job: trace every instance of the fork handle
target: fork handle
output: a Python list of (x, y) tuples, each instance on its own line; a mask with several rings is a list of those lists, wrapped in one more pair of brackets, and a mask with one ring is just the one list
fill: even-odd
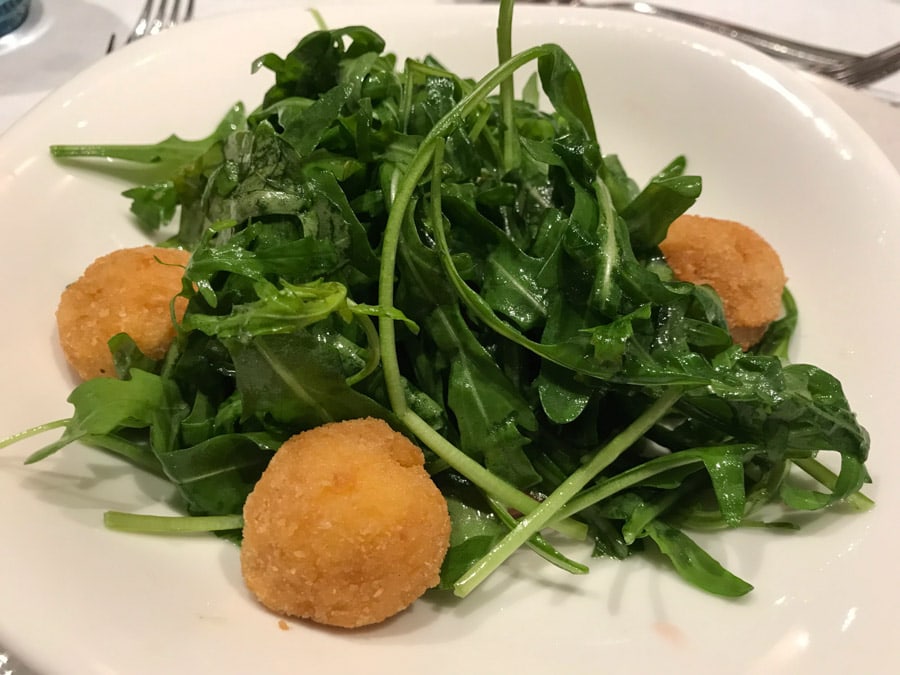
[(844, 66), (863, 58), (860, 54), (825, 48), (758, 31), (748, 27), (695, 14), (642, 2), (638, 3), (616, 2), (582, 2), (578, 0), (569, 0), (566, 4), (617, 10), (626, 10), (673, 20), (694, 25), (745, 43), (771, 56), (790, 62), (827, 69), (831, 67)]
[[(825, 71), (854, 63), (864, 57), (859, 54), (817, 46), (756, 30), (745, 26), (692, 13), (660, 6), (645, 2), (634, 3), (597, 0), (521, 0), (525, 4), (566, 5), (628, 11), (676, 21), (705, 29), (747, 44), (762, 52), (779, 59), (807, 67), (817, 71)], [(496, 2), (496, 0), (474, 0), (478, 2)]]

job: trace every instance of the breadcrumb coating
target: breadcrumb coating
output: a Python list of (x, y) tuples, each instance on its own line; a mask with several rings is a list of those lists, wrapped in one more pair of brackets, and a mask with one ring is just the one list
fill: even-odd
[(446, 501), (425, 470), (422, 451), (380, 419), (368, 418), (328, 424), (295, 435), (282, 445), (245, 503), (241, 568), (246, 585), (264, 606), (281, 614), (309, 619), (322, 624), (350, 628), (381, 622), (403, 610), (439, 581), (439, 572), (449, 544), (450, 522)]
[[(154, 359), (162, 358), (174, 339), (175, 331), (170, 312), (170, 302), (182, 289), (183, 268), (191, 256), (186, 250), (148, 246), (116, 250), (90, 264), (80, 278), (65, 289), (61, 296), (56, 315), (60, 345), (68, 362), (82, 379), (116, 376), (113, 360), (107, 342), (118, 333), (127, 333), (144, 353)], [(175, 311), (178, 321), (183, 316), (187, 303), (186, 298), (176, 298)]]
[(666, 238), (659, 246), (667, 262), (679, 280), (711, 286), (721, 298), (728, 327), (734, 341), (746, 350), (760, 340), (771, 322), (778, 318), (782, 308), (782, 293), (787, 279), (778, 254), (760, 235), (750, 228), (738, 222), (694, 215), (683, 215), (671, 225)]

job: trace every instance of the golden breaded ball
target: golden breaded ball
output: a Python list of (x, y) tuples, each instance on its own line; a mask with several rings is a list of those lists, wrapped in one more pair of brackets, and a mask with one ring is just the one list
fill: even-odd
[[(81, 277), (66, 288), (62, 294), (56, 315), (60, 343), (66, 359), (82, 379), (117, 376), (108, 344), (109, 339), (119, 333), (127, 333), (145, 354), (155, 359), (162, 358), (174, 339), (175, 331), (170, 312), (170, 302), (182, 289), (183, 269), (191, 256), (185, 250), (148, 246), (118, 250), (97, 259), (89, 265)], [(186, 298), (176, 298), (175, 311), (180, 321), (188, 304)]]
[(449, 544), (450, 522), (446, 501), (425, 470), (422, 451), (380, 419), (368, 418), (327, 424), (293, 436), (281, 446), (245, 503), (241, 566), (245, 583), (262, 604), (276, 612), (334, 626), (353, 628), (380, 622), (403, 610), (439, 581), (439, 572)]
[(737, 222), (693, 215), (683, 215), (671, 225), (666, 238), (659, 246), (667, 262), (679, 280), (711, 286), (721, 298), (728, 327), (734, 341), (746, 350), (761, 339), (769, 324), (780, 316), (782, 305), (782, 293), (787, 280), (778, 254), (760, 235), (750, 228)]

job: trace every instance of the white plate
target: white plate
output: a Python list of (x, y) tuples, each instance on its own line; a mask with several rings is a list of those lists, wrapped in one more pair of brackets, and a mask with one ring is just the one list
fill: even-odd
[[(39, 442), (10, 447), (0, 458), (0, 641), (45, 673), (367, 673), (688, 672), (892, 672), (898, 655), (893, 616), (900, 599), (895, 570), (898, 550), (893, 517), (900, 511), (898, 456), (892, 440), (900, 369), (892, 345), (898, 330), (900, 179), (887, 160), (846, 115), (807, 82), (748, 49), (691, 29), (642, 17), (588, 10), (520, 7), (516, 10), (518, 47), (554, 40), (567, 47), (584, 72), (605, 152), (617, 152), (641, 182), (682, 151), (706, 183), (697, 211), (742, 220), (763, 232), (780, 251), (802, 311), (795, 356), (822, 365), (840, 378), (874, 441), (870, 465), (878, 507), (865, 515), (823, 514), (797, 534), (744, 531), (703, 539), (714, 556), (757, 587), (749, 597), (731, 603), (688, 588), (673, 573), (642, 560), (591, 560), (592, 574), (575, 579), (522, 555), (465, 601), (427, 599), (385, 625), (359, 632), (336, 632), (293, 621), (286, 632), (243, 589), (236, 548), (212, 537), (160, 538), (104, 531), (101, 520), (104, 509), (165, 513), (170, 488), (88, 449), (72, 447), (44, 463), (25, 467), (21, 461)], [(7, 327), (1, 334), (0, 436), (70, 414), (65, 399), (73, 383), (57, 349), (53, 315), (59, 292), (98, 254), (143, 240), (129, 223), (122, 181), (53, 163), (46, 149), (52, 143), (155, 141), (174, 131), (187, 138), (205, 135), (231, 102), (241, 98), (253, 106), (270, 81), (265, 72), (250, 76), (251, 60), (266, 51), (285, 52), (314, 25), (304, 10), (285, 10), (196, 22), (115, 53), (68, 83), (0, 139), (1, 305)], [(333, 7), (324, 13), (330, 26), (364, 22), (383, 33), (391, 50), (417, 57), (431, 51), (459, 72), (478, 77), (494, 62), (495, 7), (406, 6), (397, 12), (388, 7)]]

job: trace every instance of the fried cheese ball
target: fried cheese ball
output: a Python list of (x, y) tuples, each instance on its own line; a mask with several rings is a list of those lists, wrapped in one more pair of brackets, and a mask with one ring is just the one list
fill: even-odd
[(760, 235), (750, 228), (737, 222), (693, 215), (682, 215), (672, 224), (660, 248), (669, 266), (679, 280), (711, 286), (721, 298), (727, 324), (733, 340), (746, 350), (760, 340), (771, 322), (778, 318), (782, 305), (781, 301), (786, 277), (778, 254)]
[(359, 627), (380, 622), (403, 610), (439, 581), (439, 572), (449, 545), (450, 521), (446, 501), (425, 470), (423, 453), (408, 439), (379, 419), (367, 418), (327, 424), (293, 436), (282, 445), (245, 502), (243, 540), (240, 557), (245, 584), (264, 606), (278, 613), (312, 620), (318, 623), (347, 628)]
[[(147, 246), (118, 250), (97, 259), (88, 266), (80, 278), (65, 289), (61, 296), (56, 315), (60, 343), (67, 361), (82, 379), (117, 376), (107, 342), (117, 333), (127, 333), (144, 353), (154, 359), (163, 357), (176, 335), (170, 312), (170, 301), (181, 291), (183, 270), (191, 254), (179, 249)], [(188, 304), (184, 297), (175, 300), (176, 317), (180, 320)]]

